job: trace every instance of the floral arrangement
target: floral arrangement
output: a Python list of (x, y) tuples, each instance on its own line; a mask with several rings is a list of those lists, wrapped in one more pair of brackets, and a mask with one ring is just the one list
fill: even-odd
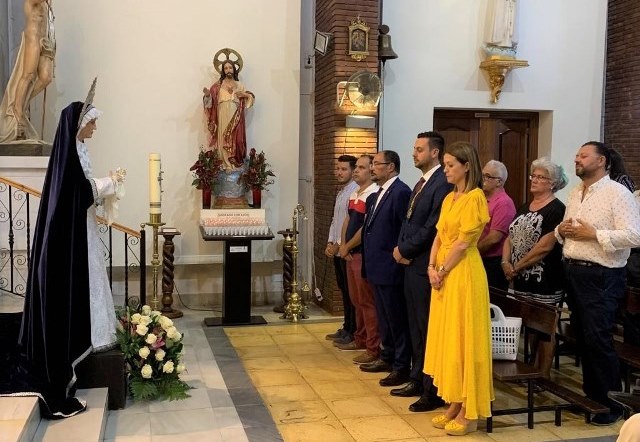
[(274, 183), (274, 180), (269, 177), (276, 177), (271, 168), (270, 164), (266, 162), (265, 154), (262, 150), (258, 155), (253, 147), (250, 151), (247, 161), (247, 166), (240, 178), (248, 188), (264, 190), (269, 185)]
[(192, 183), (198, 189), (212, 189), (217, 180), (218, 173), (222, 168), (223, 161), (219, 157), (217, 150), (205, 150), (203, 146), (201, 146), (197, 161), (188, 169), (193, 172), (194, 179)]
[(135, 400), (145, 400), (164, 399), (175, 400), (189, 397), (187, 392), (191, 387), (179, 379), (179, 375), (184, 371), (185, 367), (181, 360), (183, 346), (182, 342), (183, 336), (174, 325), (172, 320), (164, 316), (158, 311), (153, 311), (148, 305), (144, 305), (139, 311), (129, 308), (125, 309), (119, 313), (119, 324), (116, 332), (117, 340), (129, 369), (129, 380), (130, 390)]

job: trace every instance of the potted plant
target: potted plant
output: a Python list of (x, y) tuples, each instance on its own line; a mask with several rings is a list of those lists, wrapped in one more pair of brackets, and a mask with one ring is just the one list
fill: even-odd
[(247, 166), (240, 178), (244, 183), (246, 187), (252, 191), (253, 203), (253, 208), (261, 208), (261, 192), (266, 189), (269, 185), (274, 183), (273, 177), (275, 177), (270, 165), (266, 160), (264, 152), (262, 150), (258, 155), (253, 147), (252, 148), (247, 159)]
[(192, 173), (194, 178), (192, 184), (198, 189), (202, 190), (202, 209), (209, 209), (211, 206), (211, 193), (214, 185), (217, 181), (218, 172), (222, 169), (222, 160), (220, 159), (216, 150), (206, 150), (201, 146), (197, 161), (189, 169)]

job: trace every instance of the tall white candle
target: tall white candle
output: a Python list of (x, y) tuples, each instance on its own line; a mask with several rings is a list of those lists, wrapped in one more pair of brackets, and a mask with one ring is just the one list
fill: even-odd
[(161, 187), (160, 183), (161, 173), (161, 159), (159, 153), (149, 153), (149, 192), (150, 214), (161, 214)]

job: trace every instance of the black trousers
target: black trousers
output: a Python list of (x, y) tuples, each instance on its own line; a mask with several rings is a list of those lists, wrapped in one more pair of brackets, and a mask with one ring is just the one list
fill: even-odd
[(433, 379), (428, 375), (423, 372), (424, 367), (426, 344), (426, 336), (428, 327), (431, 293), (431, 288), (426, 274), (419, 274), (414, 268), (409, 266), (405, 269), (404, 278), (404, 292), (407, 311), (409, 333), (411, 344), (411, 370), (410, 375), (411, 379), (423, 384), (423, 396), (437, 396), (437, 390), (433, 385)]
[(342, 293), (343, 306), (344, 310), (344, 322), (342, 328), (352, 336), (356, 330), (356, 316), (355, 308), (350, 298), (347, 280), (346, 261), (339, 257), (333, 257), (337, 285)]
[(487, 275), (488, 285), (492, 287), (507, 291), (508, 287), (508, 282), (506, 278), (502, 269), (501, 263), (502, 259), (501, 257), (490, 257), (484, 258), (483, 256), (482, 260)]
[(588, 267), (564, 262), (568, 293), (571, 299), (572, 310), (571, 321), (578, 333), (577, 341), (582, 354), (583, 390), (588, 398), (618, 410), (617, 405), (608, 399), (607, 391), (620, 391), (622, 386), (619, 361), (613, 345), (613, 328), (615, 324), (615, 317), (619, 302), (624, 297), (626, 268), (609, 268), (597, 265)]

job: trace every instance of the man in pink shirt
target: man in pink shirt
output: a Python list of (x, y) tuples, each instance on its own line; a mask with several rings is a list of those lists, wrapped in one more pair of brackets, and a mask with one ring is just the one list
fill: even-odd
[(509, 175), (504, 164), (498, 161), (491, 160), (483, 167), (483, 190), (487, 199), (490, 219), (486, 225), (478, 242), (478, 248), (481, 255), (486, 272), (489, 286), (505, 290), (509, 287), (501, 267), (502, 251), (504, 243), (508, 233), (508, 229), (516, 214), (516, 209), (513, 201), (504, 190), (504, 185)]

